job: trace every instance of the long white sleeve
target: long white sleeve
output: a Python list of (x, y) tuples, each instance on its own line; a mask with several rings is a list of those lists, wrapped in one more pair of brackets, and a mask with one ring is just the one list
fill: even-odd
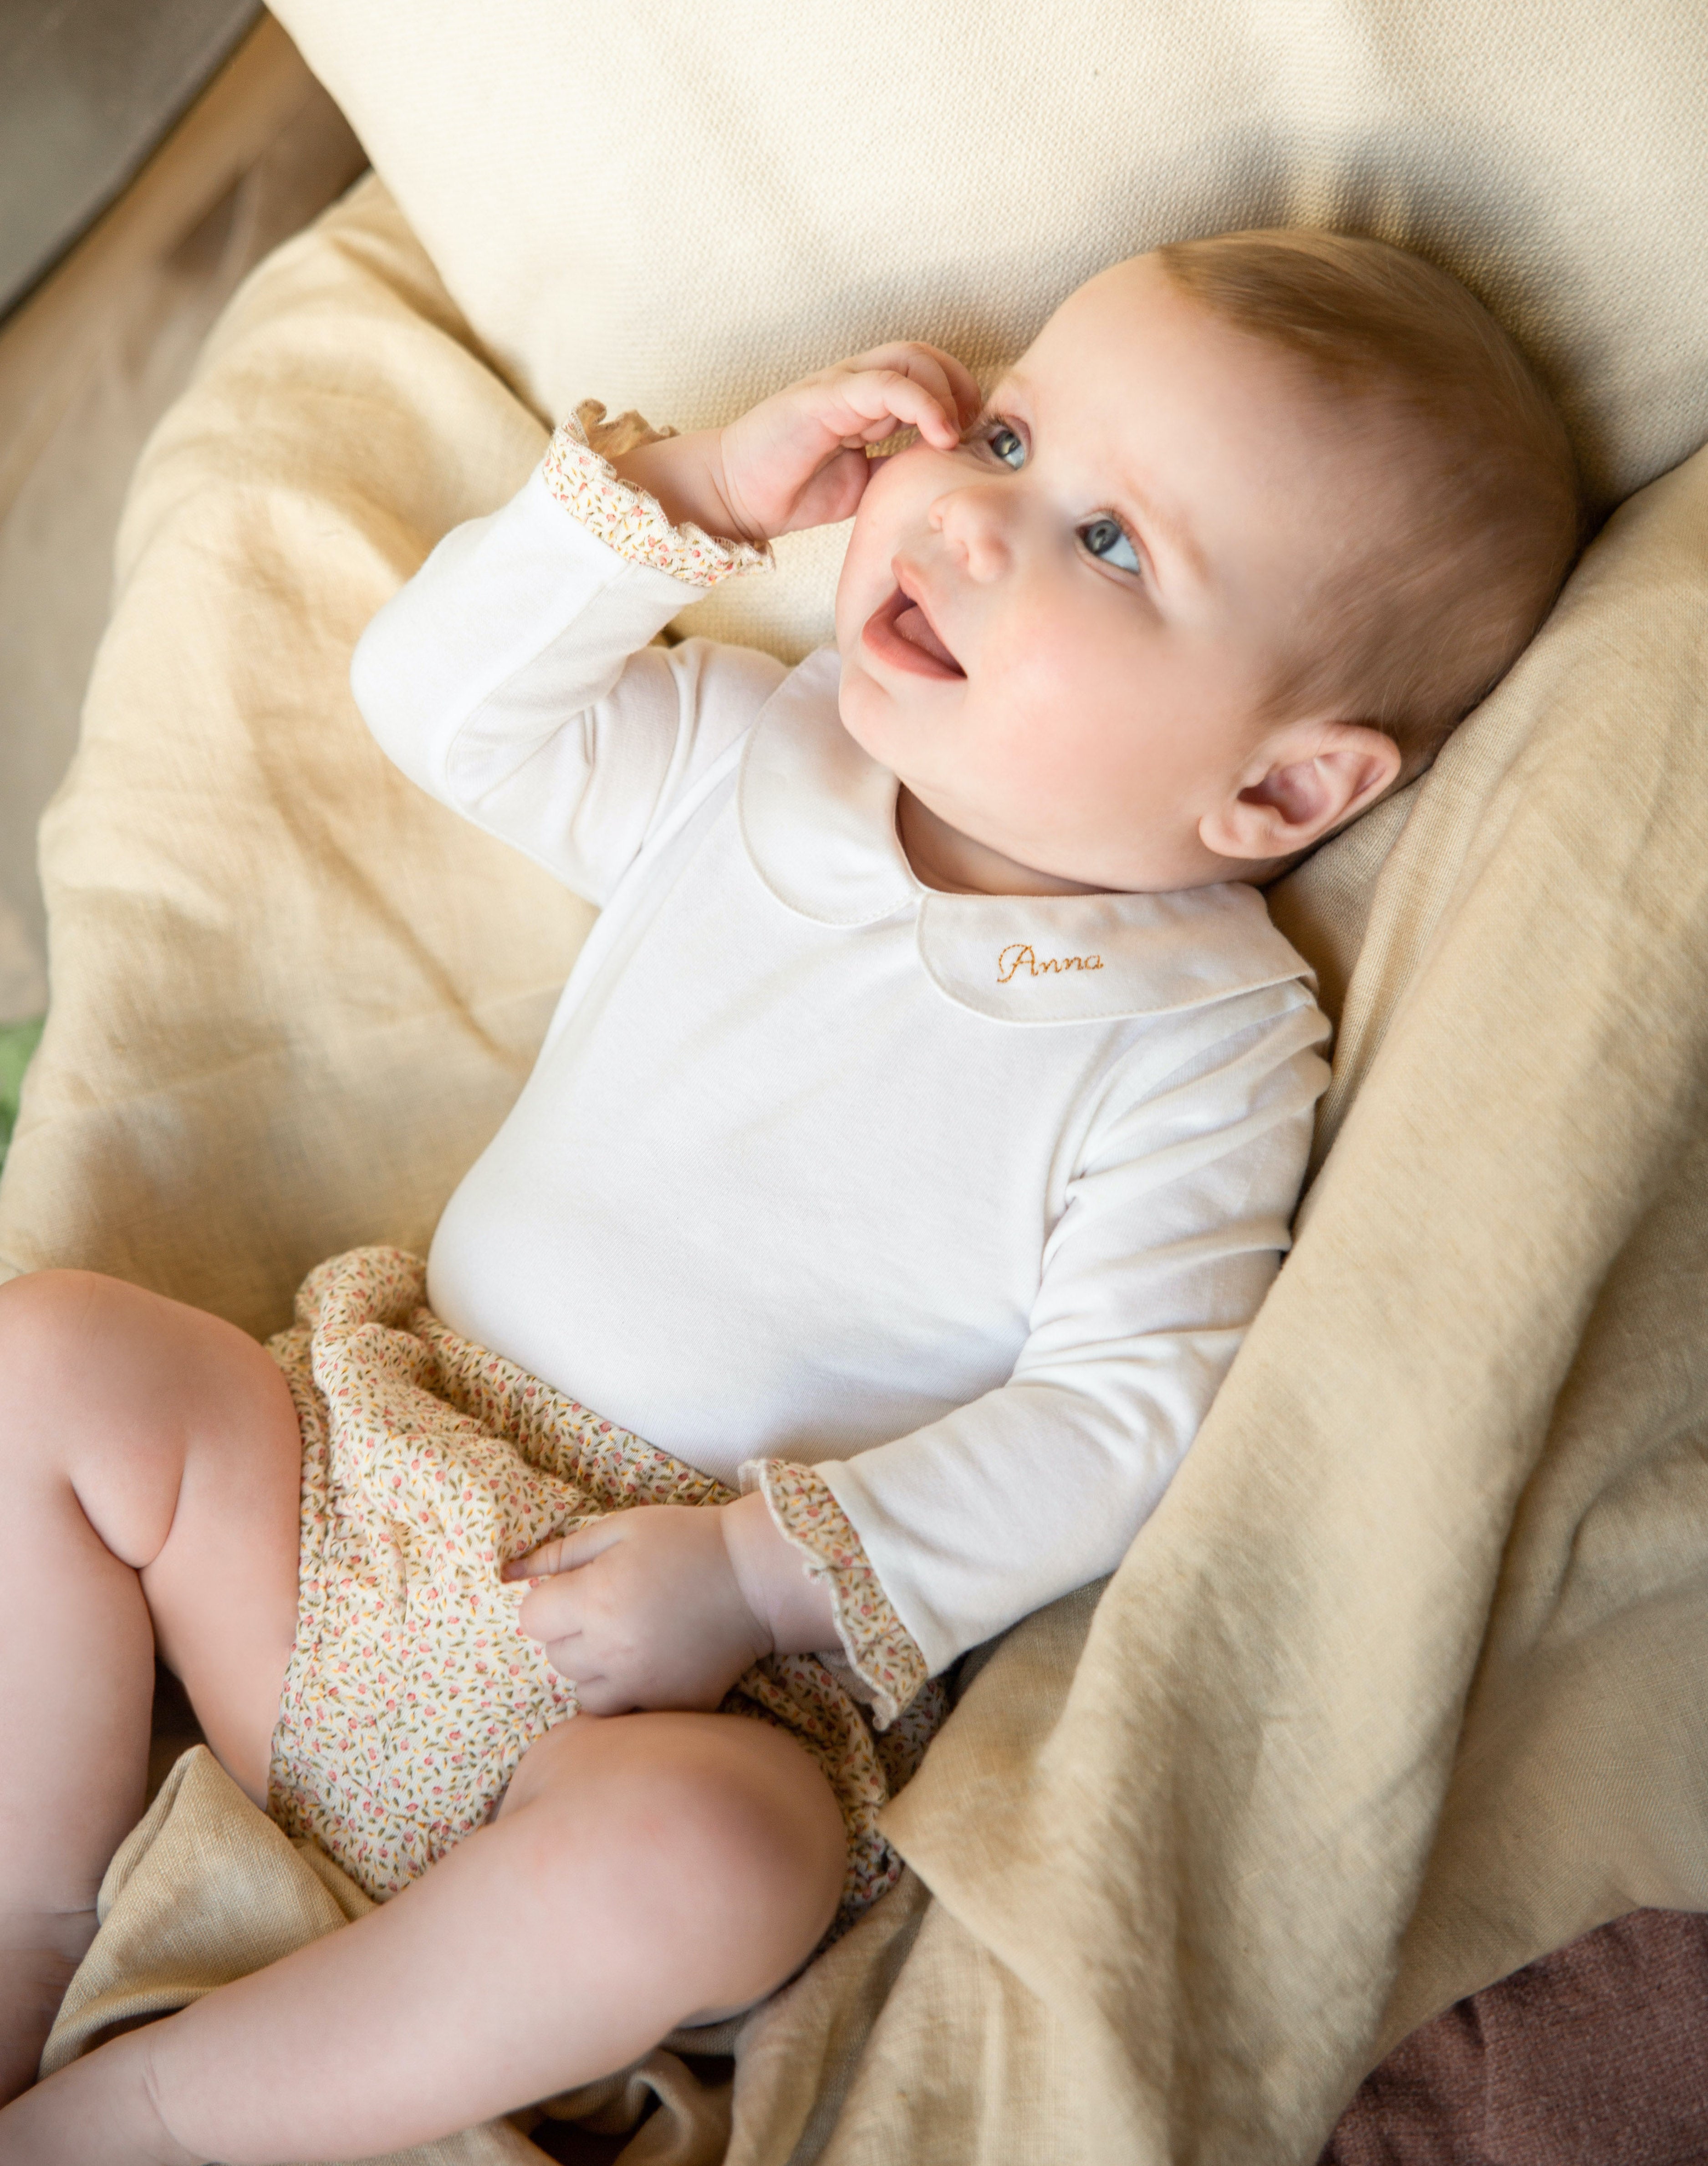
[(742, 732), (785, 671), (769, 655), (694, 640), (672, 648), (648, 643), (699, 591), (664, 573), (627, 560), (580, 526), (549, 493), (539, 470), (500, 511), (455, 529), (366, 629), (352, 658), (352, 685), (364, 719), (394, 763), (431, 795), (522, 851), (579, 894), (602, 904), (669, 808)]
[(1208, 1015), (1233, 1028), (1154, 1086), (1135, 1092), (1103, 1121), (1069, 1186), (1066, 1207), (1049, 1235), (1029, 1331), (1009, 1381), (966, 1406), (896, 1440), (817, 1467), (860, 1539), (888, 1598), (933, 1671), (1060, 1593), (1113, 1570), (1157, 1503), (1192, 1440), (1279, 1265), (1309, 1146), (1313, 1108), (1322, 1086), (1322, 1019), (1312, 1005), (1271, 997), (1269, 1015), (1243, 1025), (1221, 1008)]

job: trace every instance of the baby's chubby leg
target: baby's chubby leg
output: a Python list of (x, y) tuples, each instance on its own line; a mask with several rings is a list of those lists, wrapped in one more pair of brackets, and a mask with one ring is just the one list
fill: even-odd
[(69, 2166), (99, 2157), (104, 2166), (196, 2166), (213, 2157), (235, 2166), (374, 2155), (430, 2140), (624, 2065), (691, 2015), (747, 2004), (782, 1982), (811, 1952), (833, 1913), (845, 1870), (845, 1833), (830, 1788), (804, 1751), (770, 1726), (740, 1717), (691, 1713), (644, 1713), (563, 1723), (524, 1758), (498, 1815), (400, 1894), (357, 1921), (74, 2063), (0, 2114), (0, 2157), (10, 2166)]
[(264, 1802), (271, 1736), (295, 1630), (300, 1440), (288, 1388), (267, 1353), (230, 1324), (135, 1287), (89, 1273), (55, 1271), (0, 1285), (0, 2101), (27, 2086), (61, 1994), (94, 1929), (94, 1899), (108, 1860), (143, 1807), (155, 1651), (181, 1676), (215, 1752), (251, 1795)]

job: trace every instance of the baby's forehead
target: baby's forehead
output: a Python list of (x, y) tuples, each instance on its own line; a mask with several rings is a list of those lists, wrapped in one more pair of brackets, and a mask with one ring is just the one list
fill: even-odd
[(1046, 322), (1032, 345), (995, 375), (986, 402), (987, 416), (1023, 418), (1038, 452), (1093, 464), (1112, 485), (1127, 478), (1160, 484), (1166, 471), (1182, 486), (1214, 475), (1220, 486), (1260, 481), (1308, 453), (1313, 472), (1356, 487), (1354, 468), (1378, 473), (1392, 450), (1392, 429), (1344, 428), (1335, 401), (1292, 354), (1230, 326), (1163, 282), (1159, 291), (1141, 257), (1076, 289)]
[(1150, 256), (1121, 262), (1081, 285), (1059, 304), (1024, 351), (997, 372), (991, 395), (1048, 402), (1061, 420), (1084, 418), (1110, 432), (1140, 430), (1147, 419), (1147, 394), (1161, 380), (1185, 388), (1234, 381), (1243, 400), (1300, 409), (1320, 408), (1322, 387), (1296, 355), (1235, 325), (1180, 288)]

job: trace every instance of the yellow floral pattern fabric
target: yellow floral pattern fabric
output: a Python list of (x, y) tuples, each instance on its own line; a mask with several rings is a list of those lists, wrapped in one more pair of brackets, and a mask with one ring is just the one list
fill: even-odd
[[(272, 1744), (269, 1811), (288, 1834), (314, 1838), (377, 1900), (393, 1895), (489, 1818), (527, 1746), (576, 1712), (573, 1690), (516, 1622), (526, 1588), (499, 1578), (505, 1562), (605, 1513), (648, 1503), (723, 1504), (732, 1491), (448, 1329), (426, 1307), (425, 1264), (405, 1251), (374, 1247), (334, 1258), (312, 1272), (298, 1295), (295, 1325), (270, 1343), (292, 1392), (303, 1435), (299, 1626)], [(724, 1711), (771, 1722), (796, 1739), (820, 1766), (841, 1806), (849, 1839), (849, 1870), (833, 1937), (854, 1921), (899, 1877), (900, 1862), (875, 1826), (879, 1809), (915, 1771), (948, 1703), (935, 1683), (880, 1737), (843, 1684), (816, 1657), (789, 1654), (756, 1664), (724, 1700)]]
[(923, 1651), (895, 1612), (855, 1531), (823, 1479), (813, 1468), (769, 1459), (750, 1463), (741, 1471), (744, 1487), (759, 1488), (778, 1526), (804, 1558), (808, 1576), (823, 1584), (829, 1594), (836, 1627), (850, 1670), (870, 1695), (874, 1723), (879, 1730), (889, 1730), (925, 1684), (929, 1672)]
[[(616, 476), (607, 457), (674, 432), (653, 431), (633, 413), (606, 424), (602, 405), (589, 400), (556, 430), (544, 457), (542, 473), (549, 493), (589, 531), (630, 562), (645, 564), (696, 587), (709, 588), (732, 576), (772, 567), (771, 549), (714, 537), (691, 523), (674, 526), (654, 496)], [(590, 432), (603, 448), (595, 450)]]

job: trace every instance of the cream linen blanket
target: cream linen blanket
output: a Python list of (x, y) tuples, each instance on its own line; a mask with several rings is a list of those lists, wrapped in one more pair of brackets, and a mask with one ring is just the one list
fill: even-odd
[[(1703, 1077), (1708, 993), (1708, 463), (1699, 457), (1643, 490), (1614, 518), (1531, 652), (1418, 789), (1319, 855), (1275, 900), (1342, 1015), (1321, 1168), (1297, 1246), (1182, 1473), (1112, 1583), (1026, 1622), (991, 1655), (887, 1825), (915, 1875), (740, 2036), (728, 2157), (743, 2166), (924, 2161), (1308, 2162), (1383, 2045), (1452, 1999), (1634, 1904), (1708, 1905), (1708, 1474), (1699, 1293), (1708, 1258)], [(542, 876), (415, 795), (366, 741), (343, 684), (355, 632), (446, 526), (498, 500), (537, 456), (544, 430), (488, 368), (383, 193), (371, 186), (267, 267), (239, 302), (139, 473), (121, 544), (119, 608), (96, 673), (77, 769), (45, 833), (56, 1002), (0, 1195), (5, 1267), (90, 1262), (272, 1329), (309, 1265), (361, 1240), (416, 1242), (516, 1089), (586, 914)], [(143, 1993), (166, 2005), (348, 1915), (348, 1896), (198, 1762), (181, 1774), (109, 1881), (110, 1910), (52, 2048), (70, 2052)], [(705, 2095), (645, 2124), (635, 2158), (717, 2155)], [(416, 2158), (523, 2156), (507, 2128)], [(176, 998), (187, 978), (218, 991), (195, 1010)]]

